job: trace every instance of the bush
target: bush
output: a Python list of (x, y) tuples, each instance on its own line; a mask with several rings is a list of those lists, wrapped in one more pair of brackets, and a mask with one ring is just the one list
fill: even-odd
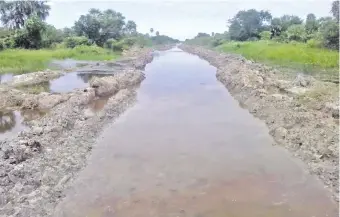
[(122, 42), (124, 41), (118, 41), (113, 43), (112, 44), (112, 50), (115, 51), (123, 51), (123, 50), (128, 48), (128, 47), (127, 45)]
[(114, 39), (108, 39), (104, 44), (104, 48), (108, 49), (112, 49), (113, 42), (114, 43), (116, 43), (116, 40)]
[(41, 48), (42, 44), (42, 33), (46, 28), (46, 24), (42, 21), (36, 16), (32, 16), (26, 21), (23, 29), (17, 30), (14, 36), (14, 46), (17, 47), (28, 49), (33, 48), (33, 49), (37, 49)]
[(293, 25), (289, 27), (288, 27), (287, 31), (287, 35), (289, 40), (302, 41), (306, 41), (306, 36), (307, 36), (304, 25)]
[(214, 39), (211, 44), (212, 44), (212, 47), (216, 47), (222, 44), (223, 44), (223, 40), (221, 39)]
[(0, 51), (4, 50), (5, 48), (3, 40), (0, 40)]
[(322, 41), (320, 41), (315, 39), (311, 39), (307, 41), (307, 46), (311, 48), (321, 48), (322, 46)]
[(65, 39), (64, 40), (65, 46), (68, 48), (75, 48), (77, 46), (83, 45), (87, 45), (87, 46), (91, 45), (91, 44), (88, 38), (87, 38), (83, 36), (79, 37), (69, 37)]
[(3, 45), (5, 50), (5, 48), (8, 49), (13, 48), (15, 47), (15, 43), (14, 38), (10, 37), (6, 37), (8, 38), (3, 39)]
[(320, 32), (322, 36), (323, 40), (323, 43), (325, 47), (333, 49), (339, 49), (339, 24), (334, 20), (330, 20), (326, 22), (322, 24), (322, 25), (320, 28)]
[(269, 31), (264, 31), (260, 33), (261, 40), (270, 40), (271, 34), (271, 32)]

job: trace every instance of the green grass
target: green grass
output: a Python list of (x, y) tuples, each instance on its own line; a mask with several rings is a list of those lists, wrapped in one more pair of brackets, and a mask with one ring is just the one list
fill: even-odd
[(18, 74), (36, 71), (42, 70), (47, 68), (49, 62), (54, 59), (67, 59), (67, 58), (79, 60), (110, 60), (118, 58), (120, 55), (120, 53), (116, 53), (99, 47), (93, 46), (80, 46), (72, 49), (64, 48), (52, 49), (50, 50), (46, 49), (36, 50), (14, 49), (10, 49), (0, 52), (0, 74), (9, 73), (14, 73)]
[(281, 43), (270, 41), (257, 41), (253, 42), (227, 42), (215, 48), (221, 51), (241, 54), (248, 59), (271, 64), (299, 70), (305, 72), (310, 72), (311, 74), (315, 74), (323, 72), (336, 76), (338, 75), (339, 59), (339, 55), (338, 51), (330, 50), (329, 49), (315, 48), (308, 47), (307, 44), (299, 43)]

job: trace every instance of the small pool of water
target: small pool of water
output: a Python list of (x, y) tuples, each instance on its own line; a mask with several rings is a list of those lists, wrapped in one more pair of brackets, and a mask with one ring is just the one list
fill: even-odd
[(106, 73), (102, 74), (101, 74), (97, 72), (92, 74), (92, 73), (72, 72), (70, 72), (56, 79), (50, 81), (49, 84), (49, 89), (51, 93), (63, 93), (72, 91), (75, 89), (83, 88), (87, 88), (89, 85), (89, 81), (94, 77), (100, 77), (109, 76), (111, 75)]
[(14, 136), (26, 128), (24, 121), (28, 121), (36, 119), (43, 116), (46, 112), (47, 111), (31, 110), (12, 111), (10, 110), (3, 110), (1, 111), (0, 112), (0, 140), (10, 138)]
[(0, 74), (0, 84), (3, 84), (4, 83), (12, 80), (14, 76), (14, 75), (9, 73), (7, 74)]

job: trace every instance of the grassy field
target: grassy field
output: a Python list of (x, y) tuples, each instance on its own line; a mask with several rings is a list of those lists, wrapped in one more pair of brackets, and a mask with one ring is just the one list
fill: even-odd
[(285, 67), (299, 70), (305, 73), (310, 73), (314, 75), (325, 73), (328, 76), (338, 76), (339, 59), (339, 55), (338, 51), (319, 48), (312, 48), (307, 46), (307, 44), (299, 43), (281, 43), (269, 41), (258, 41), (254, 42), (228, 42), (221, 45), (216, 48), (217, 50), (225, 52), (238, 53), (249, 59), (269, 64), (277, 65)]
[(110, 60), (118, 58), (120, 55), (119, 53), (115, 53), (105, 49), (99, 47), (93, 46), (80, 46), (72, 49), (63, 48), (47, 50), (48, 49), (37, 50), (11, 49), (0, 52), (0, 74), (9, 73), (24, 73), (42, 70), (46, 68), (49, 62), (54, 59), (66, 59), (68, 58), (80, 60)]

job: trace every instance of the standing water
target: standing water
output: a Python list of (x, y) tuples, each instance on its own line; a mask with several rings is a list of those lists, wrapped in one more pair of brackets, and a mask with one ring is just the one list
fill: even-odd
[(288, 153), (279, 147), (275, 147), (266, 127), (262, 122), (254, 118), (235, 101), (226, 90), (215, 78), (216, 69), (201, 59), (177, 49), (164, 52), (146, 67), (146, 78), (138, 92), (138, 103), (123, 115), (117, 122), (106, 128), (93, 151), (87, 166), (79, 175), (56, 210), (55, 216), (90, 217), (171, 217), (175, 216), (206, 217), (317, 217), (336, 216), (337, 208), (330, 198), (329, 193), (316, 178), (306, 173), (301, 162), (292, 159)]

